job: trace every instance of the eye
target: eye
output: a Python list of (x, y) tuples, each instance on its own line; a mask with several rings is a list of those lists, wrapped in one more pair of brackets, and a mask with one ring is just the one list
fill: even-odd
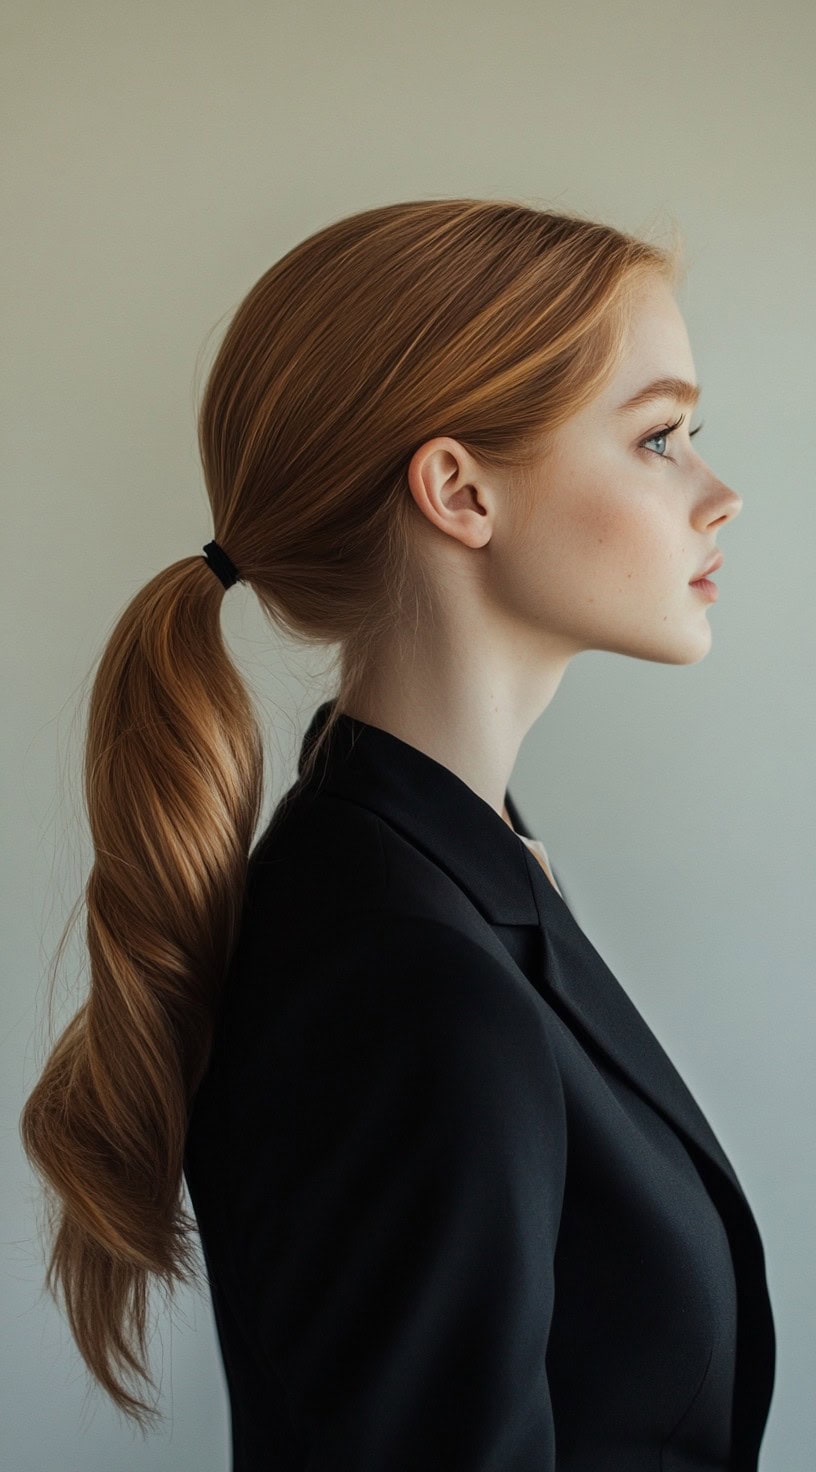
[[(639, 448), (643, 448), (645, 453), (663, 459), (670, 458), (663, 452), (644, 449), (654, 440), (667, 440), (670, 436), (684, 421), (686, 415), (681, 415), (678, 420), (651, 435), (641, 442)], [(689, 439), (697, 434), (703, 427), (702, 423), (689, 433)]]

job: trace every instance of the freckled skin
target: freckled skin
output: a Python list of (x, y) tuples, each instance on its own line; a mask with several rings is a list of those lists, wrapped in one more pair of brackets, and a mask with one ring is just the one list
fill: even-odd
[[(456, 439), (443, 435), (427, 441), (412, 455), (407, 480), (417, 511), (414, 527), (417, 549), (432, 587), (432, 609), (417, 619), (411, 609), (401, 630), (372, 657), (367, 688), (346, 711), (397, 735), (452, 769), (503, 816), (504, 796), (522, 739), (555, 694), (571, 657), (587, 649), (603, 650), (667, 664), (696, 664), (711, 648), (711, 607), (688, 583), (721, 544), (720, 531), (742, 509), (742, 499), (706, 464), (688, 435), (697, 415), (671, 398), (653, 402), (629, 417), (614, 413), (617, 406), (654, 379), (668, 375), (697, 381), (685, 322), (669, 286), (656, 277), (638, 291), (623, 360), (595, 399), (554, 431), (550, 447), (533, 468), (534, 506), (526, 521), (511, 475), (485, 469)], [(667, 439), (653, 438), (683, 412), (686, 419)]]
[[(706, 654), (711, 644), (710, 605), (687, 585), (718, 544), (721, 527), (741, 511), (742, 499), (704, 462), (688, 433), (696, 416), (670, 399), (652, 403), (631, 417), (615, 415), (614, 408), (648, 382), (669, 372), (695, 382), (695, 369), (684, 320), (669, 288), (657, 280), (640, 294), (625, 361), (598, 397), (555, 432), (552, 453), (540, 474), (540, 494), (523, 538), (511, 549), (512, 526), (500, 531), (501, 551), (507, 554), (497, 572), (502, 596), (524, 622), (561, 636), (568, 647), (611, 651), (662, 663), (693, 664)], [(646, 437), (676, 420), (683, 411), (684, 423), (666, 440), (654, 439), (639, 449)]]

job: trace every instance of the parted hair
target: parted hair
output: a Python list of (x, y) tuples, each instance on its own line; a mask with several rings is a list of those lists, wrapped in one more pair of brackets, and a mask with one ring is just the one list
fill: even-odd
[[(413, 626), (428, 593), (413, 531), (418, 510), (407, 483), (407, 468), (416, 449), (435, 435), (453, 436), (485, 467), (509, 473), (511, 492), (529, 510), (550, 434), (601, 391), (621, 359), (633, 291), (654, 272), (676, 287), (682, 272), (678, 235), (662, 245), (581, 216), (505, 199), (441, 198), (388, 204), (349, 215), (300, 241), (263, 273), (231, 316), (208, 374), (198, 413), (198, 440), (215, 536), (277, 630), (310, 644), (339, 646), (337, 705), (306, 759), (307, 779), (342, 707), (352, 705), (382, 641), (396, 625)], [(90, 984), (82, 1004), (54, 1042), (19, 1118), (24, 1152), (41, 1179), (48, 1255), (45, 1285), (56, 1301), (61, 1291), (73, 1338), (91, 1375), (119, 1409), (145, 1429), (159, 1412), (136, 1392), (148, 1383), (147, 1326), (151, 1283), (173, 1294), (179, 1282), (200, 1283), (195, 1220), (183, 1210), (183, 1157), (190, 1107), (210, 1056), (220, 993), (239, 932), (249, 857), (262, 809), (264, 783), (263, 726), (220, 632), (223, 585), (199, 553), (177, 560), (149, 580), (122, 611), (98, 662), (89, 699), (82, 775), (94, 857), (83, 893)], [(77, 909), (64, 929), (50, 971), (50, 988)]]

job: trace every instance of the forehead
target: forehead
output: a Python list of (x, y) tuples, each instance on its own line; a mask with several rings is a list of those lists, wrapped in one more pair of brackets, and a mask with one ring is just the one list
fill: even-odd
[(623, 355), (614, 375), (602, 393), (603, 407), (621, 418), (635, 415), (651, 404), (667, 400), (687, 408), (693, 407), (699, 402), (701, 387), (697, 382), (686, 324), (668, 284), (658, 281), (647, 286), (634, 299)]

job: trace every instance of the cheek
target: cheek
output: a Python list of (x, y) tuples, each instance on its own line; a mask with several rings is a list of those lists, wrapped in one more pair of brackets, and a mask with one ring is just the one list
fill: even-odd
[(517, 535), (511, 556), (505, 560), (502, 593), (503, 601), (523, 617), (537, 621), (581, 620), (590, 609), (596, 615), (600, 604), (611, 609), (633, 592), (637, 597), (652, 587), (662, 590), (674, 535), (664, 512), (659, 486), (639, 487), (636, 473), (603, 463), (551, 483), (536, 500), (526, 527)]
[(648, 536), (646, 520), (635, 496), (619, 474), (602, 465), (579, 477), (571, 477), (561, 485), (549, 504), (545, 504), (535, 526), (535, 541), (554, 577), (559, 580), (568, 577), (573, 586), (578, 578), (586, 584), (597, 578), (616, 576), (627, 559)]
[(503, 604), (527, 621), (550, 623), (573, 619), (586, 605), (612, 588), (614, 579), (619, 580), (624, 550), (631, 541), (631, 519), (596, 495), (544, 497), (503, 559), (501, 597)]
[(648, 567), (662, 565), (671, 557), (678, 530), (659, 472), (652, 476), (613, 457), (571, 484), (567, 494), (558, 497), (557, 516), (563, 543), (576, 557), (584, 559), (588, 572), (620, 582), (621, 577), (648, 574)]

